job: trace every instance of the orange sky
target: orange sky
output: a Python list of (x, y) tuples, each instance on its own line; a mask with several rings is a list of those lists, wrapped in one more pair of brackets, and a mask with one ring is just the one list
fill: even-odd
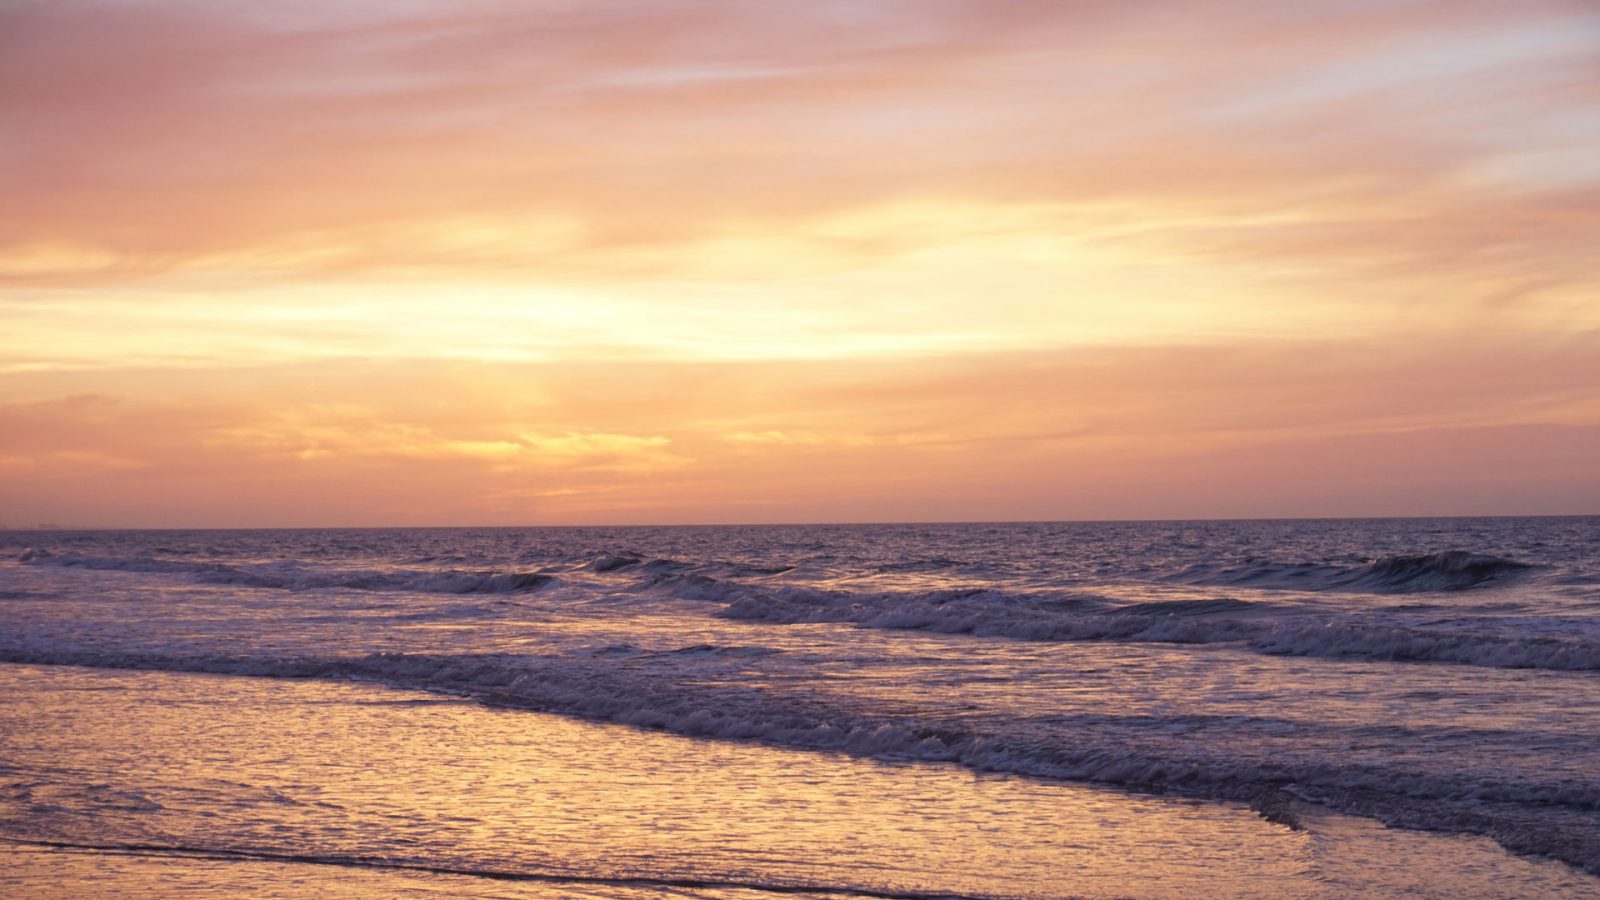
[(1382, 3), (754, 2), (61, 2), (0, 2), (0, 525), (185, 526), (856, 521), (1600, 512), (1600, 8), (1585, 2)]

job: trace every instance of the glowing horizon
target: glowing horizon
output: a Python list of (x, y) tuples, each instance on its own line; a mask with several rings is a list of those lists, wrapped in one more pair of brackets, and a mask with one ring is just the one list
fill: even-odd
[(1100, 519), (1600, 513), (1600, 92), (1600, 11), (1575, 2), (1291, 6), (902, 2), (812, 4), (416, 2), (353, 7), (169, 1), (0, 5), (0, 526), (227, 526)]

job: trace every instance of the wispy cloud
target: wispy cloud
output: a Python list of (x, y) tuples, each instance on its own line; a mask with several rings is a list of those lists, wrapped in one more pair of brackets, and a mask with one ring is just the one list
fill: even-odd
[(1591, 258), (1600, 226), (1599, 12), (1570, 0), (1258, 4), (931, 0), (783, 5), (709, 0), (234, 4), (72, 1), (0, 4), (0, 508), (92, 522), (279, 522), (983, 517), (1360, 511), (1402, 494), (1434, 509), (1569, 509), (1600, 477), (1574, 450), (1600, 420), (1600, 275)]

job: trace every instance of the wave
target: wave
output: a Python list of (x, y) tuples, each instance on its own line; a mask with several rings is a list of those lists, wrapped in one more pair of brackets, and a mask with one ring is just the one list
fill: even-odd
[(1017, 595), (994, 591), (949, 591), (863, 594), (802, 588), (759, 589), (696, 577), (661, 582), (678, 596), (726, 603), (716, 614), (724, 618), (780, 624), (846, 623), (868, 628), (923, 631), (1036, 641), (1108, 641), (1183, 644), (1234, 644), (1265, 654), (1365, 661), (1443, 663), (1488, 667), (1581, 671), (1600, 670), (1600, 634), (1521, 634), (1413, 624), (1397, 619), (1311, 614), (1265, 603), (1226, 598), (1162, 601), (1120, 605), (1093, 595)]
[(1427, 555), (1384, 557), (1363, 568), (1352, 585), (1379, 587), (1395, 592), (1464, 590), (1509, 577), (1533, 568), (1530, 564), (1504, 558), (1461, 551), (1449, 551)]
[(183, 561), (151, 557), (100, 557), (55, 553), (45, 550), (27, 550), (17, 558), (19, 562), (32, 565), (95, 570), (185, 575), (201, 583), (298, 591), (333, 588), (376, 591), (399, 591), (448, 594), (495, 594), (528, 593), (542, 589), (557, 581), (556, 576), (541, 572), (507, 572), (451, 570), (340, 569), (290, 562), (225, 564)]
[(668, 558), (649, 558), (636, 554), (623, 552), (602, 554), (594, 558), (585, 567), (596, 573), (607, 573), (624, 570), (636, 570), (654, 574), (679, 571), (695, 567), (694, 563)]
[(711, 573), (724, 577), (740, 578), (772, 576), (793, 571), (795, 567), (787, 564), (760, 565), (751, 563), (723, 562), (719, 561), (695, 563), (669, 558), (646, 558), (637, 554), (621, 553), (617, 554), (603, 554), (595, 558), (583, 567), (597, 574), (607, 574), (617, 572), (643, 574), (649, 577), (659, 577), (699, 570), (699, 574)]
[[(1392, 735), (1378, 736), (1335, 723), (1106, 712), (1033, 718), (973, 716), (932, 707), (881, 712), (848, 697), (813, 693), (800, 688), (705, 679), (703, 670), (669, 654), (654, 654), (636, 666), (611, 659), (507, 654), (377, 654), (335, 657), (263, 657), (14, 647), (0, 648), (0, 661), (271, 677), (351, 679), (467, 697), (500, 707), (535, 710), (713, 739), (752, 741), (793, 749), (827, 751), (880, 759), (954, 763), (974, 770), (1105, 784), (1201, 797), (1246, 801), (1270, 815), (1285, 793), (1338, 810), (1408, 827), (1487, 834), (1517, 852), (1550, 855), (1600, 875), (1600, 832), (1592, 827), (1600, 806), (1600, 784), (1591, 779), (1482, 762), (1499, 754), (1511, 760), (1528, 740), (1572, 744), (1571, 753), (1590, 752), (1585, 736), (1453, 729), (1443, 736), (1397, 724)], [(1459, 766), (1424, 750), (1442, 737), (1477, 747), (1475, 766)], [(1371, 753), (1359, 746), (1376, 740), (1384, 745)]]
[[(478, 571), (459, 569), (336, 569), (305, 562), (225, 563), (145, 555), (100, 557), (30, 548), (15, 558), (20, 564), (187, 575), (205, 582), (296, 590), (323, 587), (375, 590), (411, 590), (442, 593), (517, 592), (538, 589), (554, 579), (553, 571), (567, 571), (569, 566), (541, 567), (532, 571)], [(1500, 557), (1453, 550), (1433, 554), (1383, 557), (1358, 566), (1254, 560), (1241, 563), (1207, 563), (1168, 573), (1144, 571), (1146, 577), (1187, 584), (1309, 591), (1353, 591), (1394, 594), (1461, 591), (1505, 582), (1535, 567), (1530, 564)], [(578, 567), (591, 574), (637, 576), (643, 589), (665, 584), (703, 596), (736, 594), (741, 579), (763, 580), (793, 571), (794, 566), (690, 561), (618, 551), (588, 558)], [(941, 558), (878, 566), (878, 571), (944, 570), (969, 565), (958, 560)], [(416, 561), (425, 565), (464, 561), (462, 557), (428, 556)]]
[(1252, 560), (1242, 564), (1207, 564), (1191, 567), (1168, 578), (1173, 581), (1204, 585), (1237, 586), (1313, 591), (1352, 591), (1393, 594), (1468, 590), (1505, 580), (1533, 568), (1530, 564), (1504, 558), (1458, 550), (1451, 550), (1432, 554), (1387, 556), (1356, 567), (1317, 563), (1287, 563), (1269, 560)]
[[(1099, 641), (1205, 645), (1230, 644), (1259, 653), (1361, 661), (1439, 663), (1487, 667), (1582, 671), (1600, 671), (1600, 628), (1594, 620), (1539, 619), (1544, 632), (1517, 618), (1479, 616), (1465, 621), (1421, 617), (1434, 608), (1428, 603), (1339, 616), (1265, 601), (1220, 597), (1125, 603), (1087, 592), (1010, 592), (985, 588), (918, 591), (848, 591), (725, 576), (731, 564), (694, 565), (680, 560), (623, 554), (594, 557), (586, 564), (595, 573), (625, 573), (629, 580), (582, 583), (580, 573), (560, 577), (545, 571), (480, 571), (457, 569), (344, 569), (293, 561), (231, 564), (146, 556), (90, 556), (33, 549), (20, 554), (18, 562), (29, 565), (178, 575), (200, 583), (295, 591), (330, 589), (458, 595), (529, 594), (562, 584), (625, 600), (631, 591), (721, 605), (713, 614), (726, 619), (776, 624), (843, 623), (866, 628), (1054, 642)], [(1480, 583), (1529, 568), (1513, 560), (1453, 552), (1426, 556), (1389, 557), (1358, 568), (1313, 567), (1324, 584), (1392, 585), (1397, 592)], [(1261, 584), (1289, 577), (1283, 564), (1265, 562), (1256, 568), (1209, 571), (1189, 580)], [(466, 607), (414, 614), (419, 617), (491, 618), (504, 613), (496, 607)]]
[(604, 573), (639, 566), (643, 561), (640, 557), (622, 554), (604, 555), (597, 558), (590, 564), (590, 568), (596, 572)]

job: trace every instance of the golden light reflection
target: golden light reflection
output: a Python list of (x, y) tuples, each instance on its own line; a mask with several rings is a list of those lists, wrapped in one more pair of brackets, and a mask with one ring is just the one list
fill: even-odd
[[(880, 762), (831, 754), (695, 739), (359, 684), (12, 665), (0, 672), (13, 703), (0, 713), (11, 739), (7, 763), (29, 776), (30, 816), (7, 818), (3, 876), (80, 895), (109, 889), (233, 897), (268, 880), (326, 896), (482, 891), (488, 873), (497, 896), (659, 896), (662, 880), (697, 879), (729, 886), (695, 890), (706, 897), (756, 896), (737, 887), (847, 887), (872, 891), (1034, 897), (1178, 896), (1209, 891), (1224, 872), (1229, 890), (1243, 894), (1388, 895), (1435, 891), (1469, 893), (1487, 877), (1569, 893), (1585, 890), (1584, 875), (1554, 862), (1509, 856), (1487, 838), (1398, 830), (1290, 800), (1291, 812), (1313, 830), (1291, 830), (1238, 803), (1195, 801), (1018, 777), (977, 777), (958, 766)], [(28, 842), (40, 839), (109, 849), (69, 852)], [(83, 784), (73, 776), (82, 771), (114, 773), (109, 783)], [(1411, 861), (1424, 855), (1448, 864), (1421, 871)], [(157, 848), (154, 856), (120, 854), (128, 844)], [(196, 721), (213, 752), (195, 753)], [(28, 727), (41, 720), (65, 724), (57, 730)], [(0, 796), (0, 816), (20, 801)], [(429, 868), (461, 875), (428, 876)]]

